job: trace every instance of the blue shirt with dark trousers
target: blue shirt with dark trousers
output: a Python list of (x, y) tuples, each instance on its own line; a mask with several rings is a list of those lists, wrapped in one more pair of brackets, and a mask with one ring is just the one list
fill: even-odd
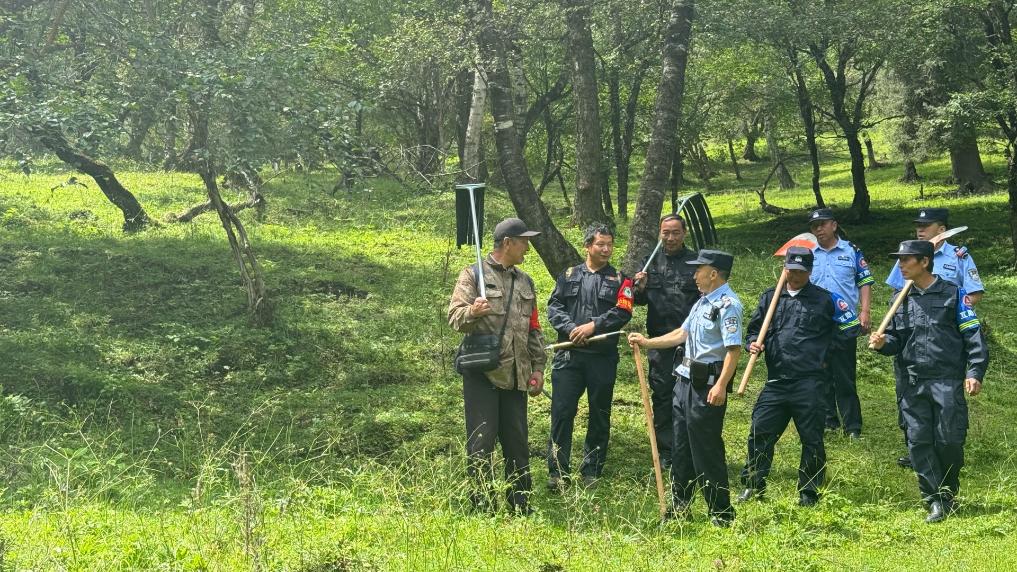
[[(727, 283), (711, 292), (701, 297), (692, 308), (681, 327), (688, 335), (686, 343), (686, 357), (697, 362), (710, 363), (724, 360), (727, 354), (727, 347), (742, 345), (742, 319), (743, 307), (741, 301)], [(686, 378), (691, 377), (689, 367), (683, 364), (676, 364), (675, 373)]]
[[(932, 273), (965, 290), (966, 294), (971, 294), (985, 291), (981, 280), (976, 266), (966, 248), (954, 246), (944, 241), (940, 248), (934, 253)], [(896, 291), (902, 290), (905, 281), (901, 273), (898, 261), (894, 266), (885, 283)]]
[(874, 284), (874, 278), (871, 273), (867, 262), (861, 249), (849, 241), (839, 238), (837, 242), (829, 251), (818, 245), (812, 249), (814, 256), (814, 264), (810, 280), (814, 284), (841, 297), (848, 302), (853, 310), (857, 309), (859, 301), (859, 289), (864, 286)]

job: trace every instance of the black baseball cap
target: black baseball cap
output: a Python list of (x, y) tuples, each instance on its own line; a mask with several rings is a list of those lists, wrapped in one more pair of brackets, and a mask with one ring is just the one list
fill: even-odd
[(497, 224), (493, 233), (495, 243), (500, 243), (505, 237), (531, 237), (539, 235), (540, 232), (528, 230), (526, 225), (520, 218), (507, 218)]
[(814, 260), (814, 255), (812, 251), (803, 247), (791, 247), (787, 250), (784, 264), (784, 268), (801, 270), (810, 272), (813, 268)]
[(691, 261), (687, 261), (686, 264), (693, 265), (709, 265), (719, 270), (730, 271), (733, 265), (733, 255), (722, 251), (704, 249), (699, 251), (697, 258)]
[(832, 209), (828, 208), (819, 208), (812, 211), (809, 217), (810, 224), (816, 221), (832, 220), (836, 220), (834, 215)]
[(924, 208), (919, 211), (918, 216), (912, 221), (916, 223), (927, 224), (937, 222), (947, 225), (948, 224), (949, 208)]
[(895, 257), (910, 255), (921, 257), (927, 257), (931, 260), (934, 256), (934, 247), (933, 242), (921, 240), (908, 240), (900, 243), (898, 251), (890, 254), (890, 256)]

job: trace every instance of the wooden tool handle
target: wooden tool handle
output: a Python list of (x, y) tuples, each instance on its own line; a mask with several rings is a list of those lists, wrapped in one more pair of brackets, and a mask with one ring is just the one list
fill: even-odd
[(636, 344), (631, 344), (638, 377), (651, 448), (659, 504), (660, 516), (664, 516), (666, 512), (666, 505), (664, 485), (654, 425), (653, 412), (650, 401), (649, 388), (644, 374), (640, 347)]
[[(787, 279), (787, 269), (784, 268), (779, 278), (772, 298), (769, 305), (756, 343), (763, 345), (765, 338), (773, 317), (775, 313), (778, 301)], [(747, 386), (748, 381), (759, 354), (751, 354), (747, 366), (737, 391), (737, 395), (743, 395)]]
[[(887, 313), (884, 317), (874, 334), (879, 335), (883, 334), (889, 325), (893, 317), (905, 299), (913, 284), (913, 280), (907, 280), (895, 299)], [(868, 346), (871, 349), (875, 349), (874, 345), (870, 342)]]

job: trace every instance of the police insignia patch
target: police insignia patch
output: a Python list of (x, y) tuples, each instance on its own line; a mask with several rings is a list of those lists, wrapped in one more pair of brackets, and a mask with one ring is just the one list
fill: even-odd
[(978, 272), (976, 268), (972, 268), (968, 270), (968, 274), (971, 279), (980, 281), (980, 277)]
[(838, 308), (842, 311), (847, 311), (848, 309), (848, 304), (845, 300), (841, 299), (837, 301)]
[(963, 304), (966, 306), (971, 307), (972, 305), (972, 301), (969, 295), (965, 295), (963, 298)]
[(724, 294), (721, 298), (722, 303), (722, 307), (725, 308), (730, 306), (732, 302), (731, 298), (725, 295)]
[(568, 267), (565, 272), (565, 276), (566, 278), (570, 277), (573, 272), (573, 267)]
[(732, 333), (738, 330), (738, 317), (729, 317), (724, 320), (724, 326), (727, 332)]
[(868, 268), (868, 264), (867, 262), (863, 257), (859, 262), (859, 266), (864, 269), (864, 268)]
[(625, 296), (628, 297), (632, 297), (633, 295), (632, 291), (630, 287), (626, 287), (623, 291)]

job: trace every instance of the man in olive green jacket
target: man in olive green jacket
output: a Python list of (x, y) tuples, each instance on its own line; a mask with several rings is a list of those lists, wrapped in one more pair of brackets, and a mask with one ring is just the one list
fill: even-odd
[(543, 389), (543, 371), (546, 360), (543, 338), (538, 319), (535, 288), (532, 279), (516, 266), (522, 262), (529, 247), (529, 238), (540, 233), (528, 230), (520, 219), (510, 218), (499, 223), (494, 230), (494, 249), (483, 261), (482, 273), (487, 297), (480, 297), (475, 264), (465, 268), (459, 275), (447, 313), (450, 327), (467, 334), (497, 334), (501, 333), (500, 362), (497, 368), (486, 372), (462, 370), (467, 440), (468, 470), (475, 484), (471, 497), (472, 505), (481, 510), (492, 510), (494, 506), (492, 458), (496, 441), (501, 441), (507, 479), (510, 484), (508, 499), (510, 510), (520, 514), (529, 514), (528, 497), (532, 487), (529, 464), (526, 394), (539, 395)]

